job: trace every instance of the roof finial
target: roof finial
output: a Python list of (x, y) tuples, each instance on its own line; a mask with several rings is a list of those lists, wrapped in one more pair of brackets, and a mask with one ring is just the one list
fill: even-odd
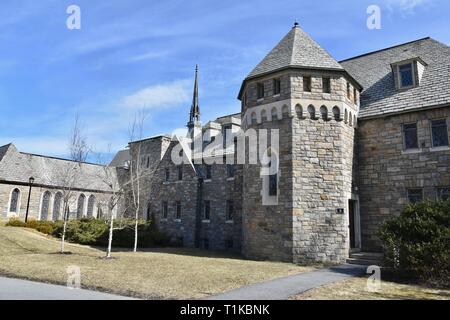
[(297, 28), (299, 26), (299, 22), (298, 24), (297, 20), (295, 20), (294, 25), (293, 29), (294, 28)]

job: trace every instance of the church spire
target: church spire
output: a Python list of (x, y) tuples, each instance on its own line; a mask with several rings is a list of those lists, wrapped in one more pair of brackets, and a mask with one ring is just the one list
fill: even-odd
[(200, 112), (198, 94), (198, 65), (196, 65), (195, 74), (195, 81), (194, 86), (193, 99), (191, 108), (190, 113), (190, 118), (189, 123), (193, 123), (200, 120)]
[(188, 134), (191, 138), (195, 136), (200, 132), (201, 134), (200, 112), (199, 104), (198, 91), (198, 65), (196, 65), (195, 74), (195, 78), (194, 87), (193, 98), (190, 113), (189, 121), (187, 125), (188, 129)]

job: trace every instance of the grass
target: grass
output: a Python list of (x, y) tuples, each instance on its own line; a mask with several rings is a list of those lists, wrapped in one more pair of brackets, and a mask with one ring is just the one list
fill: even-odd
[(301, 267), (293, 264), (274, 262), (262, 262), (245, 260), (236, 255), (194, 249), (178, 248), (158, 249), (135, 253), (124, 251), (112, 253), (115, 259), (100, 259), (106, 254), (101, 249), (67, 243), (66, 250), (73, 254), (64, 255), (58, 254), (60, 241), (56, 240), (29, 229), (0, 226), (0, 274), (8, 276), (58, 284), (65, 284), (67, 280), (67, 267), (75, 265), (81, 268), (81, 284), (83, 288), (149, 299), (177, 299), (200, 298), (254, 283), (311, 270), (311, 268)]
[(413, 284), (403, 284), (387, 281), (381, 281), (381, 288), (379, 292), (369, 292), (367, 289), (367, 278), (354, 278), (311, 290), (292, 299), (297, 300), (450, 300), (450, 290), (445, 290), (433, 289)]

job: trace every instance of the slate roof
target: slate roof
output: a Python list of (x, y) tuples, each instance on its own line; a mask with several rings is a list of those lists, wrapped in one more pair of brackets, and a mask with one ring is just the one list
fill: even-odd
[[(450, 104), (450, 47), (430, 38), (425, 38), (339, 62), (364, 88), (361, 98), (360, 118), (375, 117), (424, 109), (440, 105)], [(421, 58), (427, 65), (420, 86), (404, 91), (398, 91), (395, 87), (391, 64), (414, 58)]]
[(343, 70), (342, 66), (330, 55), (322, 48), (307, 34), (303, 30), (297, 26), (295, 26), (250, 73), (247, 78), (250, 78), (262, 75), (280, 69), (288, 67), (292, 67), (327, 69), (332, 69)]
[(124, 167), (127, 162), (131, 160), (130, 150), (128, 149), (124, 149), (126, 150), (122, 150), (117, 153), (110, 163), (110, 166), (115, 167)]
[[(108, 181), (104, 166), (82, 162), (81, 166), (74, 162), (69, 160), (19, 152), (14, 145), (10, 144), (0, 148), (0, 154), (4, 153), (0, 160), (0, 180), (11, 182), (28, 183), (30, 177), (36, 178), (34, 184), (49, 186), (62, 187), (64, 183), (63, 173), (72, 168), (79, 171), (79, 177), (73, 188), (97, 191), (110, 191), (105, 181)], [(115, 168), (107, 168), (111, 171), (109, 176), (116, 180), (117, 177)]]

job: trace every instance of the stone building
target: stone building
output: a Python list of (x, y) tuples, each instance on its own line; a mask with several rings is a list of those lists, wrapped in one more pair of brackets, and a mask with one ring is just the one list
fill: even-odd
[[(12, 144), (0, 147), (0, 219), (6, 219), (14, 217), (24, 218), (28, 214), (28, 218), (39, 220), (63, 220), (64, 199), (67, 199), (69, 218), (73, 219), (85, 217), (91, 217), (98, 218), (107, 212), (107, 205), (112, 193), (109, 184), (110, 179), (117, 180), (116, 168), (110, 168), (95, 164), (85, 163), (80, 164), (73, 161), (21, 152)], [(106, 170), (110, 171), (107, 175)], [(74, 172), (69, 175), (68, 172)]]
[[(450, 151), (448, 126), (450, 122), (450, 47), (429, 38), (422, 39), (338, 62), (296, 25), (245, 78), (239, 92), (241, 112), (201, 124), (197, 69), (195, 79), (193, 100), (187, 125), (188, 137), (159, 136), (131, 142), (128, 149), (119, 152), (110, 164), (122, 184), (131, 176), (140, 181), (140, 206), (138, 210), (141, 217), (152, 220), (177, 243), (185, 246), (237, 251), (250, 258), (302, 262), (344, 262), (353, 251), (378, 252), (382, 250), (376, 231), (385, 219), (399, 214), (406, 204), (427, 198), (444, 199), (450, 196)], [(19, 173), (20, 178), (7, 176), (3, 158), (18, 159), (35, 156), (20, 153), (12, 146), (0, 147), (0, 204), (3, 216), (10, 214), (12, 192), (17, 186), (21, 194), (21, 209), (25, 198), (28, 172)], [(80, 193), (99, 197), (106, 191), (93, 181), (89, 184), (92, 192), (79, 185)], [(33, 201), (36, 210), (46, 186), (46, 182), (39, 182), (40, 188)], [(82, 164), (94, 171), (101, 167)], [(256, 154), (257, 162), (249, 160)], [(122, 208), (133, 207), (128, 202)], [(261, 140), (265, 133), (268, 141)], [(22, 168), (26, 165), (15, 161)]]

